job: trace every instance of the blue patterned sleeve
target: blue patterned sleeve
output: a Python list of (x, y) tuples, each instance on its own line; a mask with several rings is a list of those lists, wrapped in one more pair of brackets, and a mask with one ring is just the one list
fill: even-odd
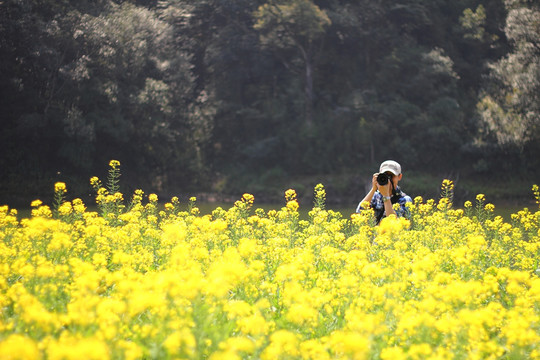
[[(379, 192), (375, 192), (370, 203), (370, 208), (377, 210), (385, 209), (384, 208), (384, 204), (382, 200), (382, 196)], [(357, 207), (356, 209), (356, 213), (359, 213), (363, 210), (367, 210), (362, 207), (362, 202), (360, 202)]]

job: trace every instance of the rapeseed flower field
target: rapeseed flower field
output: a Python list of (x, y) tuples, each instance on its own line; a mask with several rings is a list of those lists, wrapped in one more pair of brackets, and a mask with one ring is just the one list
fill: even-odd
[[(459, 210), (452, 207), (452, 181), (444, 180), (440, 200), (414, 199), (408, 219), (389, 217), (374, 227), (371, 210), (348, 217), (325, 208), (325, 191), (322, 185), (315, 186), (314, 205), (306, 221), (299, 218), (296, 192), (288, 190), (281, 210), (255, 209), (253, 196), (247, 193), (228, 210), (217, 208), (209, 215), (200, 215), (193, 197), (185, 211), (177, 198), (159, 207), (157, 195), (138, 190), (126, 201), (118, 190), (119, 162), (112, 160), (106, 186), (97, 177), (90, 180), (96, 191), (97, 212), (88, 211), (81, 199), (67, 200), (68, 189), (64, 183), (56, 183), (54, 204), (50, 207), (37, 200), (32, 203), (32, 216), (18, 221), (16, 210), (0, 206), (0, 359), (393, 359), (540, 359), (540, 211), (523, 210), (513, 215), (510, 224), (497, 216), (482, 194)], [(539, 200), (538, 186), (533, 187), (534, 196)]]

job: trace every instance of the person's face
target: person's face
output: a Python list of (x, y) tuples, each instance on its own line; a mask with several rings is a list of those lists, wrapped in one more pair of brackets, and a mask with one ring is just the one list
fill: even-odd
[(398, 184), (398, 183), (401, 179), (402, 178), (402, 174), (396, 175), (390, 172), (386, 172), (387, 176), (388, 174), (392, 180), (393, 187), (395, 188)]

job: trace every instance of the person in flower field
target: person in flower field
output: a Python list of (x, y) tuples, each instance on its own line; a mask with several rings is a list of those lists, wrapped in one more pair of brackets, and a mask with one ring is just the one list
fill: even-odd
[[(386, 160), (380, 165), (379, 172), (373, 174), (372, 181), (372, 185), (370, 190), (357, 206), (356, 213), (366, 209), (366, 206), (374, 210), (377, 225), (383, 217), (393, 214), (399, 216), (407, 216), (408, 210), (405, 203), (412, 202), (411, 197), (405, 194), (398, 185), (403, 176), (400, 164), (392, 160)], [(396, 210), (392, 205), (399, 204)]]

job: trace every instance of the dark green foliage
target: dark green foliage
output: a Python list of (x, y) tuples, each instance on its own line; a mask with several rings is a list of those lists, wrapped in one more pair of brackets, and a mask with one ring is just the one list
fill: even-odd
[[(241, 191), (243, 184), (256, 184), (257, 190), (291, 178), (374, 168), (382, 159), (397, 158), (409, 169), (437, 174), (488, 175), (517, 172), (538, 176), (539, 103), (538, 36), (538, 6), (532, 1), (424, 0), (298, 0), (290, 1), (270, 0), (62, 1), (8, 0), (0, 2), (0, 106), (2, 115), (0, 194), (7, 200), (33, 198), (43, 192), (40, 184), (79, 178), (81, 185), (113, 158), (122, 161), (124, 184), (149, 187), (148, 191), (177, 193), (186, 190)], [(82, 185), (75, 191), (84, 194), (89, 186)]]
[(496, 140), (500, 144), (516, 144), (522, 147), (540, 141), (540, 5), (531, 2), (514, 0), (505, 2), (508, 13), (504, 30), (512, 51), (490, 66), (490, 74), (485, 82), (478, 108), (481, 117), (488, 131)]

